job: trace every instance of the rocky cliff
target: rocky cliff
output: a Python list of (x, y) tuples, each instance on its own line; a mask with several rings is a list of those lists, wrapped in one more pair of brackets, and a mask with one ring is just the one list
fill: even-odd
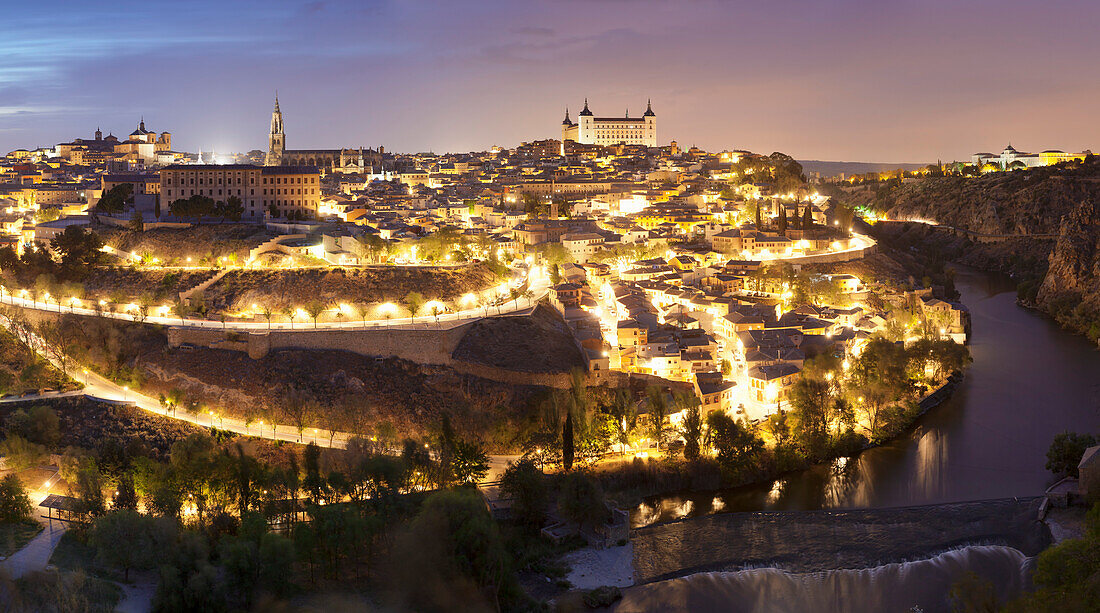
[[(846, 204), (867, 206), (884, 213), (890, 219), (930, 221), (986, 235), (1020, 237), (1006, 243), (966, 245), (961, 251), (964, 263), (984, 262), (983, 267), (1013, 273), (1021, 282), (1021, 299), (1045, 312), (1067, 327), (1097, 340), (1100, 335), (1100, 160), (1093, 156), (1083, 163), (1004, 173), (995, 173), (976, 178), (956, 177), (932, 177), (887, 188), (880, 186), (847, 188), (840, 197)], [(1047, 266), (1034, 266), (1031, 258), (1021, 256), (1024, 252), (1045, 255)], [(1035, 235), (1058, 235), (1056, 240), (1027, 239)]]
[(1085, 333), (1089, 338), (1100, 342), (1100, 207), (1095, 199), (1081, 202), (1066, 215), (1062, 222), (1058, 239), (1049, 257), (1049, 267), (1035, 298), (1035, 303), (1058, 320), (1062, 324)]

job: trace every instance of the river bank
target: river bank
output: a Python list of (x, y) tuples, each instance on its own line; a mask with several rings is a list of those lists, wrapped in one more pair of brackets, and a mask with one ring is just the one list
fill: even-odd
[(679, 492), (650, 497), (632, 511), (638, 525), (722, 512), (902, 506), (1037, 495), (1053, 481), (1045, 466), (1045, 454), (1053, 437), (1062, 431), (1100, 431), (1100, 355), (1086, 339), (1069, 333), (1045, 317), (1016, 306), (1015, 283), (1006, 277), (959, 267), (955, 283), (972, 314), (970, 349), (974, 360), (952, 394), (937, 409), (926, 413), (908, 433), (889, 443), (865, 451), (852, 460), (843, 459), (782, 476), (768, 483), (701, 493)]

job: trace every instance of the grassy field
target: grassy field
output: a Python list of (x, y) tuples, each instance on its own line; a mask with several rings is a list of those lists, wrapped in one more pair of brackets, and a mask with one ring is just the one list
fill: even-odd
[(0, 555), (8, 557), (23, 547), (42, 530), (42, 526), (36, 522), (30, 520), (29, 522), (9, 523), (0, 523)]

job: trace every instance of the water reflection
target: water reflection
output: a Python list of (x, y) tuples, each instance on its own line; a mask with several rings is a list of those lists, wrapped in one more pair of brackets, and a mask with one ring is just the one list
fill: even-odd
[[(953, 397), (924, 417), (912, 433), (892, 443), (865, 452), (856, 459), (817, 466), (771, 483), (729, 490), (669, 495), (648, 500), (637, 509), (632, 520), (636, 526), (687, 516), (726, 511), (801, 510), (840, 507), (881, 507), (1034, 495), (1042, 492), (1051, 480), (1045, 468), (1045, 452), (1054, 435), (1065, 430), (1090, 431), (1100, 430), (1100, 353), (1083, 338), (1069, 334), (1042, 317), (1015, 305), (1014, 283), (1004, 277), (960, 269), (956, 283), (972, 315), (971, 351), (974, 361)], [(686, 502), (693, 503), (685, 516)]]

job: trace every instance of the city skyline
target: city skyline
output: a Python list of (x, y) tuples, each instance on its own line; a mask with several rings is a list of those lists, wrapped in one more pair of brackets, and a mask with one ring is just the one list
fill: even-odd
[(142, 3), (95, 9), (73, 3), (60, 12), (31, 7), (12, 18), (0, 62), (0, 150), (51, 145), (102, 130), (124, 136), (144, 117), (151, 129), (172, 131), (179, 150), (245, 151), (264, 148), (271, 102), (277, 88), (287, 120), (288, 147), (384, 146), (391, 151), (462, 152), (559, 136), (561, 116), (587, 97), (599, 114), (618, 115), (650, 98), (661, 119), (660, 144), (673, 140), (711, 150), (732, 148), (786, 152), (800, 159), (905, 162), (964, 159), (976, 151), (998, 150), (1009, 141), (1021, 149), (1079, 151), (1095, 145), (1097, 129), (1087, 120), (1099, 86), (1086, 52), (1087, 26), (1100, 11), (1083, 3), (977, 3), (963, 7), (886, 5), (846, 2), (823, 8), (798, 4), (747, 6), (716, 2), (673, 4), (643, 2), (479, 3), (475, 5), (319, 2), (303, 7), (287, 3), (236, 3), (228, 7), (201, 1), (181, 9)]

